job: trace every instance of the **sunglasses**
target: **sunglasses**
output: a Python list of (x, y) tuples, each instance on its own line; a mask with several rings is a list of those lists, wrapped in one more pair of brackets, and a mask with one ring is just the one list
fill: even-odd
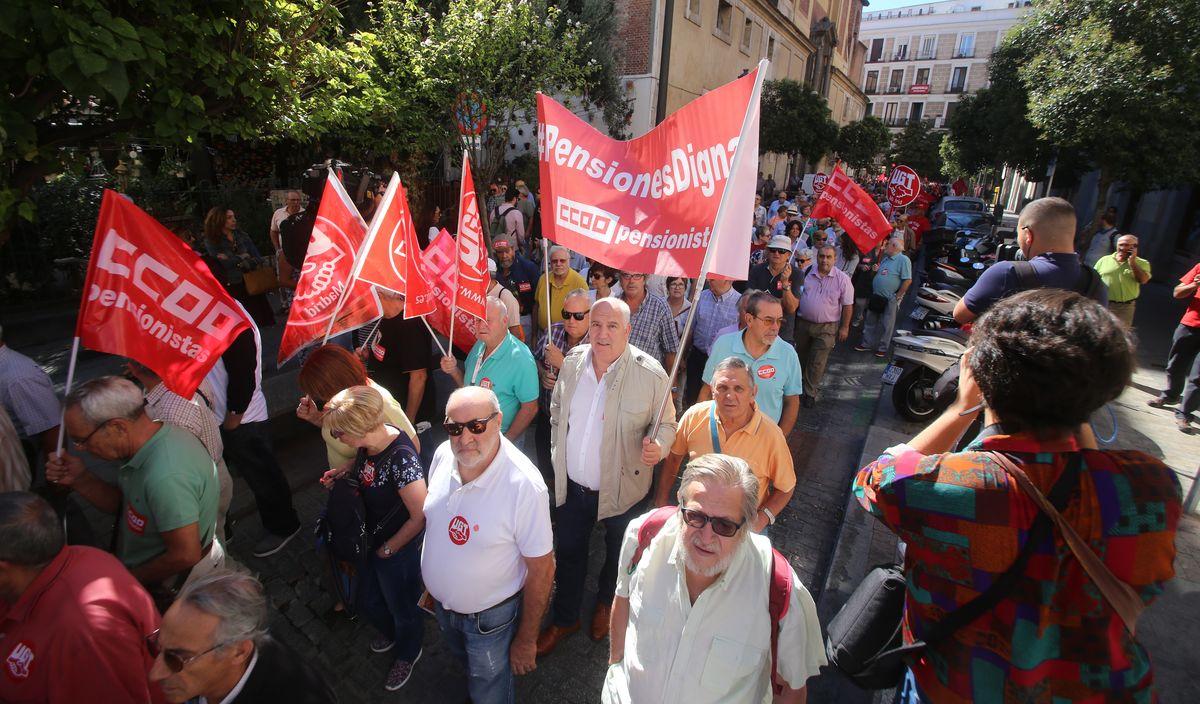
[(179, 673), (191, 662), (228, 644), (229, 643), (219, 643), (204, 651), (185, 658), (173, 651), (161, 649), (159, 638), (160, 631), (157, 629), (144, 639), (150, 655), (155, 658), (161, 656), (168, 669), (173, 673)]
[(447, 420), (443, 423), (443, 427), (449, 436), (454, 437), (462, 436), (464, 429), (468, 430), (471, 434), (478, 435), (484, 432), (489, 422), (500, 413), (496, 411), (485, 418), (470, 420), (462, 423), (452, 422)]
[(340, 440), (348, 434), (344, 431), (336, 429), (331, 429), (330, 433), (334, 440)]
[(744, 524), (744, 521), (736, 523), (727, 519), (718, 517), (712, 517), (695, 510), (681, 508), (680, 511), (685, 523), (689, 526), (696, 529), (702, 529), (706, 524), (711, 525), (712, 531), (720, 537), (733, 537)]
[(574, 312), (567, 311), (563, 310), (562, 313), (564, 320), (568, 319), (572, 319), (578, 321), (583, 321), (588, 315), (590, 311)]

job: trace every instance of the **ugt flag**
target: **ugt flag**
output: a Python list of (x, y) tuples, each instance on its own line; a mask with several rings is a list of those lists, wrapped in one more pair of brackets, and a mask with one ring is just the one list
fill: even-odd
[(839, 168), (835, 168), (828, 182), (811, 214), (812, 218), (832, 217), (845, 229), (861, 252), (867, 252), (874, 248), (892, 229), (887, 219), (871, 197)]
[(376, 292), (371, 284), (361, 280), (353, 281), (352, 276), (357, 254), (365, 240), (367, 227), (341, 183), (335, 176), (327, 179), (278, 354), (278, 364), (282, 365), (304, 347), (328, 335), (333, 336), (365, 325), (381, 317), (382, 311)]
[(434, 312), (432, 291), (420, 268), (420, 251), (406, 192), (398, 175), (393, 173), (380, 205), (370, 225), (357, 279), (406, 296), (404, 318), (412, 318)]
[(551, 98), (538, 93), (538, 145), (543, 204), (542, 226), (549, 239), (621, 270), (698, 278), (707, 249), (714, 248), (708, 274), (721, 278), (746, 279), (748, 270), (758, 149), (760, 75), (765, 69), (765, 61), (754, 71), (698, 98), (671, 115), (645, 135), (629, 141), (618, 141), (601, 134)]
[(243, 309), (228, 294), (196, 253), (149, 215), (115, 191), (105, 190), (96, 227), (75, 335), (82, 345), (97, 351), (129, 357), (158, 373), (169, 390), (190, 399), (213, 365), (235, 338), (251, 324)]
[(481, 320), (486, 319), (486, 299), (490, 281), (487, 262), (487, 247), (483, 238), (482, 223), (468, 157), (464, 149), (460, 190), (458, 230), (456, 240), (456, 278), (457, 286), (454, 306)]

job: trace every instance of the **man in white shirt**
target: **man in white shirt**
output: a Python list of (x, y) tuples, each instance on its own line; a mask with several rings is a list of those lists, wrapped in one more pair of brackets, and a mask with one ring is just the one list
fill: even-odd
[[(653, 702), (664, 704), (758, 704), (771, 701), (773, 668), (784, 685), (774, 702), (804, 702), (807, 682), (826, 661), (814, 600), (792, 570), (788, 607), (776, 625), (769, 611), (773, 556), (768, 539), (749, 530), (757, 509), (758, 482), (743, 459), (712, 453), (693, 460), (685, 470), (678, 495), (680, 512), (669, 518), (635, 562), (643, 516), (629, 525), (621, 552), (622, 568), (612, 615), (610, 665), (601, 695), (606, 704)], [(771, 630), (778, 627), (777, 651), (772, 659)]]
[(498, 399), (491, 390), (471, 385), (454, 391), (447, 402), (445, 428), (450, 438), (437, 449), (429, 471), (429, 486), (424, 508), (426, 525), (421, 562), (422, 579), (435, 602), (435, 614), (447, 645), (467, 669), (469, 698), (477, 704), (513, 702), (514, 676), (528, 673), (536, 667), (536, 642), (541, 619), (549, 598), (555, 568), (547, 486), (536, 466), (500, 434), (502, 416)]

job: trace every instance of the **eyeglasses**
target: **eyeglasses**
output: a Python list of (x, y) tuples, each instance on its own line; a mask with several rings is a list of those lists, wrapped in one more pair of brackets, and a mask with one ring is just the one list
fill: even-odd
[(764, 322), (770, 327), (782, 326), (783, 318), (764, 317), (753, 315), (753, 317)]
[(564, 319), (573, 319), (577, 321), (583, 321), (588, 315), (590, 311), (575, 312), (567, 311), (563, 310), (562, 313)]
[(331, 429), (330, 433), (334, 440), (342, 440), (342, 438), (346, 437), (347, 433), (344, 431), (336, 429)]
[(72, 439), (72, 441), (77, 448), (81, 448), (87, 445), (87, 444), (93, 436), (115, 419), (116, 418), (111, 418), (102, 422), (90, 433), (82, 439)]
[(230, 643), (219, 643), (202, 652), (185, 658), (170, 650), (161, 650), (159, 639), (160, 631), (157, 629), (144, 639), (150, 655), (155, 658), (162, 656), (164, 663), (172, 673), (179, 673), (191, 662), (203, 656), (229, 644)]
[(605, 272), (601, 271), (594, 270), (589, 272), (589, 278), (596, 278), (605, 277)]
[(620, 278), (628, 280), (637, 279), (644, 279), (646, 274), (634, 273), (626, 273), (624, 272), (620, 274)]
[(699, 511), (681, 508), (680, 511), (685, 523), (689, 526), (696, 529), (703, 529), (706, 524), (710, 525), (714, 533), (722, 537), (734, 537), (746, 521), (734, 522), (724, 518), (709, 516)]
[(485, 418), (470, 420), (462, 423), (452, 422), (448, 420), (443, 423), (443, 427), (449, 436), (456, 437), (462, 435), (464, 429), (468, 430), (471, 434), (478, 435), (484, 432), (489, 422), (500, 413), (496, 411)]

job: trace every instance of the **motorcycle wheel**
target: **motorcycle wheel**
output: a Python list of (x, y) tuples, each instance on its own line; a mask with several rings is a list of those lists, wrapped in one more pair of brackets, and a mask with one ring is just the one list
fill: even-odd
[(906, 420), (914, 422), (924, 422), (930, 420), (940, 409), (933, 396), (933, 387), (939, 376), (924, 367), (915, 367), (902, 373), (894, 385), (892, 397), (895, 409)]

